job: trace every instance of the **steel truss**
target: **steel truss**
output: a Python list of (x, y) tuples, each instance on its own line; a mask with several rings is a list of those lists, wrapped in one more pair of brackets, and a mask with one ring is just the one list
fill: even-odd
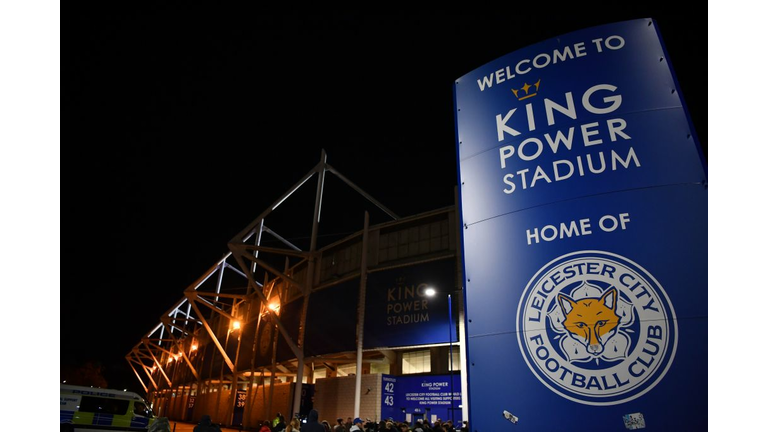
[[(309, 297), (319, 286), (318, 278), (319, 256), (317, 242), (326, 173), (332, 173), (396, 221), (399, 217), (328, 164), (326, 153), (322, 150), (320, 162), (251, 223), (228, 242), (228, 252), (185, 290), (182, 298), (160, 317), (160, 322), (140, 340), (125, 357), (150, 399), (179, 390), (188, 401), (192, 388), (204, 391), (216, 388), (219, 399), (225, 386), (232, 389), (247, 383), (247, 400), (252, 401), (260, 385), (264, 396), (266, 379), (280, 376), (295, 377), (293, 382), (300, 387), (309, 360), (331, 367), (338, 363), (361, 362), (360, 353), (356, 359), (347, 355), (306, 358), (303, 348)], [(316, 175), (317, 179), (309, 250), (303, 250), (267, 227), (267, 217)], [(292, 335), (280, 320), (280, 305), (302, 298), (302, 305), (298, 335)], [(278, 333), (290, 348), (296, 359), (280, 363), (275, 361)], [(270, 368), (255, 366), (259, 345), (271, 348), (272, 359)], [(231, 391), (226, 418), (231, 420), (237, 392)], [(265, 234), (279, 242), (283, 247), (262, 246)], [(294, 411), (298, 411), (302, 390), (298, 386), (293, 399)], [(217, 356), (223, 360), (217, 379), (213, 375)], [(250, 364), (243, 367), (240, 356), (250, 350)], [(392, 352), (383, 352), (384, 360), (368, 358), (365, 362), (388, 361)], [(277, 269), (279, 260), (284, 260), (283, 269)], [(253, 404), (246, 404), (244, 418)], [(363, 276), (363, 268), (351, 277)], [(365, 212), (365, 226), (367, 232), (368, 216)], [(204, 344), (206, 354), (200, 354)]]

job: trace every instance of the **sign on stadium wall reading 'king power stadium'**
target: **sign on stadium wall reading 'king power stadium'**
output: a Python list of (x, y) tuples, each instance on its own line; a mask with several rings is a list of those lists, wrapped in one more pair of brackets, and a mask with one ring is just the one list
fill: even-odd
[[(449, 321), (449, 306), (447, 295), (455, 291), (456, 263), (453, 259), (443, 259), (429, 262), (370, 273), (367, 280), (364, 334), (364, 348), (404, 346), (443, 343), (447, 343), (449, 339), (456, 340), (457, 311), (454, 306), (452, 321)], [(437, 292), (434, 296), (428, 296), (425, 291), (431, 287)], [(451, 334), (451, 324), (455, 324)]]
[(465, 275), (470, 419), (474, 431), (501, 430), (515, 420), (518, 430), (616, 430), (624, 427), (626, 419), (641, 418), (650, 430), (685, 430), (706, 426), (707, 388), (707, 215), (706, 175), (701, 153), (654, 21), (642, 19), (586, 29), (545, 41), (501, 57), (456, 80), (455, 97)]

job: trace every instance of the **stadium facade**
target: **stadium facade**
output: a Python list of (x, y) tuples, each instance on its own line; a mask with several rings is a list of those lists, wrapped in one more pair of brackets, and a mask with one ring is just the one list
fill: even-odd
[[(160, 321), (125, 356), (158, 415), (181, 421), (196, 421), (206, 413), (216, 422), (252, 428), (282, 412), (283, 416), (304, 415), (313, 408), (333, 424), (337, 417), (355, 417), (413, 422), (418, 418), (464, 420), (467, 416), (462, 275), (456, 205), (409, 217), (399, 217), (327, 164), (324, 151), (320, 162), (262, 214), (228, 243), (229, 252), (183, 292), (183, 297), (160, 317)], [(368, 213), (361, 210), (358, 216), (364, 228), (328, 245), (318, 246), (318, 231), (326, 174), (334, 175), (392, 220), (371, 226)], [(312, 232), (307, 246), (299, 247), (272, 227), (274, 212), (299, 190), (313, 184), (309, 179), (316, 179)]]

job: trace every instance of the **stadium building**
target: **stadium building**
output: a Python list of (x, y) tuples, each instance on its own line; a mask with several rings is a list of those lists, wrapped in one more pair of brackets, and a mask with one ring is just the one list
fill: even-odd
[[(329, 165), (324, 152), (320, 162), (272, 205), (228, 243), (229, 252), (183, 292), (183, 296), (160, 317), (160, 321), (125, 356), (158, 415), (179, 421), (196, 421), (206, 413), (214, 422), (253, 428), (281, 412), (288, 420), (293, 415), (305, 415), (313, 408), (333, 425), (336, 418), (359, 417), (376, 421), (389, 418), (411, 423), (420, 418), (461, 421), (468, 418), (464, 321), (459, 226), (456, 205), (409, 217), (397, 216)], [(318, 228), (324, 196), (324, 185), (333, 175), (389, 218), (387, 222), (371, 224), (365, 210), (349, 217), (362, 229), (326, 245), (319, 245)], [(310, 237), (300, 246), (274, 228), (286, 219), (275, 214), (303, 194), (315, 198)]]

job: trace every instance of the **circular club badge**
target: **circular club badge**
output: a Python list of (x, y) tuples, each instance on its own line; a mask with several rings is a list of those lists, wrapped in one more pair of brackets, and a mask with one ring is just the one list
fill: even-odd
[(554, 392), (572, 401), (589, 405), (614, 405), (632, 400), (646, 393), (662, 379), (671, 365), (677, 346), (677, 326), (673, 306), (659, 282), (643, 268), (627, 258), (604, 251), (580, 251), (564, 255), (548, 263), (533, 276), (525, 288), (518, 307), (517, 320), (519, 328), (518, 339), (523, 356), (528, 366), (541, 382)]

